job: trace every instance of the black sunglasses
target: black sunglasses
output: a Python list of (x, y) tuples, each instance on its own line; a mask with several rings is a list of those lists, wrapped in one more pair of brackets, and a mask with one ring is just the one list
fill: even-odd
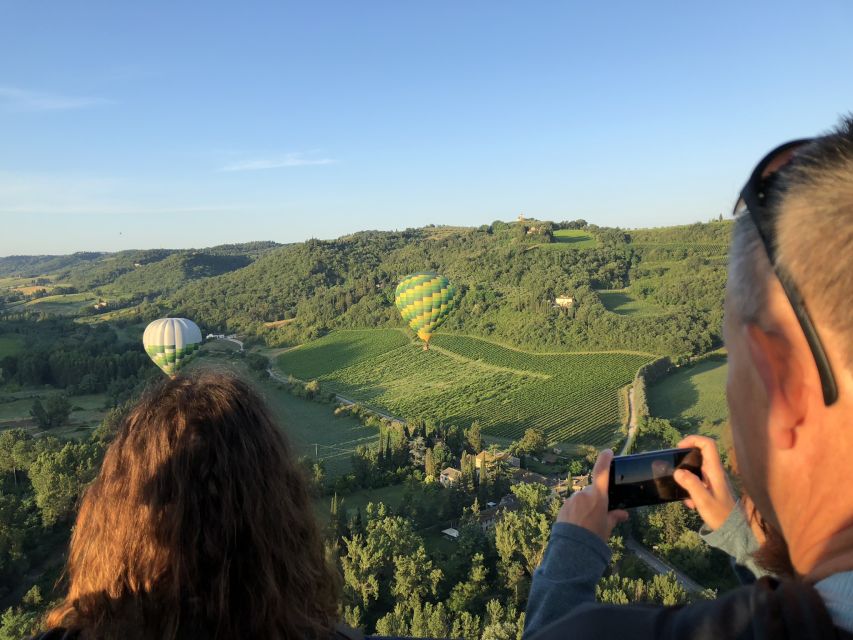
[(799, 322), (814, 358), (820, 377), (825, 405), (830, 406), (838, 400), (837, 383), (827, 356), (799, 289), (785, 269), (777, 263), (776, 246), (776, 231), (775, 216), (766, 205), (766, 194), (768, 186), (777, 178), (776, 173), (791, 161), (799, 149), (811, 142), (813, 139), (802, 139), (783, 144), (766, 155), (756, 167), (740, 194), (740, 198), (735, 206), (733, 213), (735, 217), (749, 215), (757, 230), (771, 264)]

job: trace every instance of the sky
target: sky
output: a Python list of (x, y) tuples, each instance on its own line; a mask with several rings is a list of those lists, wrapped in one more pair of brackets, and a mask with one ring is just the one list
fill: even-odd
[(0, 255), (61, 253), (159, 247), (186, 248), (255, 240), (286, 242), (335, 237), (363, 229), (399, 229), (430, 224), (477, 225), (524, 216), (548, 220), (583, 219), (601, 225), (635, 228), (696, 222), (727, 214), (755, 162), (777, 143), (827, 130), (853, 109), (851, 1), (585, 2), (434, 1), (166, 2), (0, 0)]

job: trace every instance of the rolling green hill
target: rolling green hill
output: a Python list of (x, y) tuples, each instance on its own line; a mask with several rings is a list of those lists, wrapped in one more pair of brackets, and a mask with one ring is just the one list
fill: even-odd
[[(497, 223), (479, 228), (425, 228), (394, 232), (364, 232), (330, 241), (310, 241), (271, 250), (245, 268), (199, 282), (190, 282), (163, 301), (165, 306), (189, 317), (202, 318), (210, 326), (256, 336), (269, 345), (296, 345), (334, 329), (404, 326), (393, 304), (394, 286), (406, 274), (427, 269), (447, 275), (460, 290), (455, 311), (447, 320), (446, 330), (509, 343), (530, 350), (632, 350), (677, 356), (703, 353), (720, 343), (725, 266), (718, 261), (727, 249), (722, 235), (730, 229), (728, 223), (699, 224), (663, 232), (660, 243), (687, 256), (670, 259), (676, 266), (655, 271), (643, 265), (660, 261), (660, 247), (649, 244), (658, 232), (638, 232), (645, 243), (634, 241), (633, 233), (595, 227), (556, 229), (552, 239), (578, 239), (577, 244), (567, 243), (571, 250), (538, 250), (559, 245), (541, 234), (527, 235), (526, 225)], [(629, 286), (636, 303), (656, 312), (630, 315), (610, 312), (595, 291), (621, 290)], [(572, 309), (555, 309), (555, 298), (570, 294), (577, 302)], [(698, 253), (689, 251), (695, 241)]]
[(50, 255), (30, 256), (16, 256), (0, 257), (0, 276), (17, 276), (34, 277), (40, 275), (49, 274), (76, 266), (95, 262), (107, 254), (96, 252), (82, 252), (63, 256)]

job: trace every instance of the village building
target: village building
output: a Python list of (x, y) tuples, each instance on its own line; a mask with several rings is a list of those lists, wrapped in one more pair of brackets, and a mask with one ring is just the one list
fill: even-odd
[(571, 477), (558, 480), (558, 481), (554, 488), (556, 494), (560, 497), (565, 497), (571, 492), (572, 482)]
[(512, 511), (517, 511), (520, 507), (520, 503), (513, 493), (504, 496), (496, 506), (482, 510), (477, 517), (481, 528), (486, 531), (495, 526), (504, 513)]
[(459, 536), (459, 531), (456, 529), (451, 527), (441, 531), (442, 535), (449, 539), (454, 541), (458, 540)]
[(446, 468), (440, 473), (439, 480), (442, 485), (446, 487), (451, 487), (456, 485), (461, 480), (462, 474), (460, 470), (450, 467)]
[(555, 307), (564, 308), (571, 308), (576, 304), (576, 300), (573, 296), (567, 295), (563, 295), (555, 298), (554, 305)]
[(511, 474), (513, 483), (538, 483), (550, 487), (555, 484), (555, 479), (551, 477), (547, 477), (538, 473), (524, 469), (512, 469)]
[(500, 462), (505, 462), (510, 466), (516, 468), (520, 468), (520, 459), (506, 451), (493, 454), (488, 451), (484, 450), (477, 454), (474, 459), (475, 469), (478, 470), (484, 465), (490, 466)]
[(590, 475), (586, 474), (572, 477), (572, 491), (579, 491), (581, 490), (590, 484)]

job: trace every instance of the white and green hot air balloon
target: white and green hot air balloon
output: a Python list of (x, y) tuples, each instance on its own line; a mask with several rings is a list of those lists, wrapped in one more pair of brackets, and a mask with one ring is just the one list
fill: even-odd
[(173, 376), (177, 374), (178, 370), (190, 360), (198, 350), (202, 342), (202, 337), (200, 329), (193, 321), (183, 318), (163, 318), (151, 322), (146, 328), (143, 335), (143, 344), (147, 353), (151, 358), (166, 374)]

